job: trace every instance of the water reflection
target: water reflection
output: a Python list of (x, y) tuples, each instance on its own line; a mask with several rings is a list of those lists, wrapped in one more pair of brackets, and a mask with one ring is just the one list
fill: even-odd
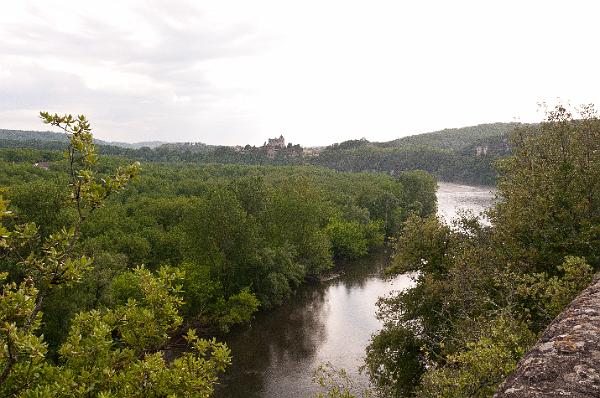
[[(375, 317), (377, 299), (393, 291), (408, 288), (412, 282), (408, 276), (399, 276), (387, 281), (382, 276), (382, 270), (387, 265), (388, 257), (387, 253), (380, 253), (356, 263), (339, 264), (344, 273), (341, 277), (325, 282), (305, 285), (297, 294), (281, 307), (259, 314), (251, 325), (236, 330), (225, 339), (233, 351), (233, 364), (222, 379), (215, 395), (220, 398), (240, 398), (309, 397), (316, 390), (311, 381), (312, 372), (321, 363), (330, 362), (336, 367), (346, 369), (358, 385), (367, 385), (367, 376), (359, 374), (358, 369), (363, 363), (365, 347), (369, 344), (370, 336), (381, 328), (381, 324)], [(456, 215), (458, 208), (470, 209), (476, 213), (482, 211), (492, 203), (494, 195), (490, 188), (472, 187), (454, 184), (440, 183), (438, 193), (438, 214), (448, 220)]]
[[(438, 215), (448, 222), (457, 217), (461, 211), (467, 210), (478, 215), (487, 209), (494, 201), (496, 192), (495, 188), (482, 186), (469, 186), (451, 183), (439, 182), (438, 189), (436, 194), (438, 203)], [(484, 223), (489, 223), (484, 218)]]
[(366, 383), (366, 376), (358, 374), (358, 368), (363, 364), (364, 350), (372, 333), (376, 332), (381, 326), (374, 316), (378, 297), (394, 289), (400, 289), (411, 283), (407, 277), (399, 277), (389, 281), (382, 280), (381, 272), (388, 259), (387, 253), (380, 253), (355, 264), (340, 264), (340, 268), (346, 271), (339, 278), (326, 282), (308, 284), (286, 304), (274, 310), (259, 314), (250, 326), (233, 332), (226, 339), (234, 355), (233, 365), (222, 379), (216, 397), (272, 397), (309, 396), (315, 389), (311, 381), (312, 372), (320, 363), (328, 361), (349, 371), (358, 382)]
[(218, 390), (217, 396), (228, 397), (261, 397), (265, 387), (264, 382), (266, 373), (280, 369), (293, 369), (294, 364), (302, 363), (305, 359), (311, 357), (317, 349), (318, 343), (325, 338), (326, 332), (323, 320), (323, 308), (325, 301), (325, 291), (317, 286), (306, 286), (289, 303), (270, 311), (259, 314), (250, 326), (233, 332), (226, 340), (233, 352), (234, 358), (232, 366), (222, 380), (223, 385)]

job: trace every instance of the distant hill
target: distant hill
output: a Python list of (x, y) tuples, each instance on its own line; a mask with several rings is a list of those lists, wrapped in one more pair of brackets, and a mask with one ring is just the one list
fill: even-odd
[[(459, 128), (454, 128), (408, 136), (386, 142), (371, 142), (365, 139), (347, 141), (329, 146), (328, 148), (349, 149), (369, 145), (384, 148), (426, 147), (459, 151), (472, 147), (487, 140), (494, 141), (494, 138), (507, 136), (521, 123), (491, 123)], [(0, 139), (5, 139), (13, 141), (50, 141), (67, 142), (66, 134), (48, 131), (33, 131), (0, 129)], [(95, 139), (96, 144), (115, 146), (124, 148), (135, 149), (144, 147), (153, 148), (165, 145), (172, 149), (177, 148), (187, 150), (192, 146), (207, 146), (201, 143), (177, 143), (161, 141), (152, 141), (132, 143), (106, 141)]]
[(34, 131), (14, 130), (0, 129), (0, 139), (3, 139), (15, 141), (50, 141), (67, 142), (67, 138), (65, 134), (58, 133), (49, 131)]
[[(201, 143), (165, 143), (159, 141), (136, 143), (109, 142), (98, 140), (99, 152), (105, 155), (114, 155), (149, 162), (181, 162), (202, 164), (206, 163), (295, 165), (310, 164), (351, 172), (369, 171), (396, 174), (403, 171), (419, 169), (432, 173), (442, 180), (472, 184), (491, 185), (495, 183), (496, 173), (492, 165), (496, 159), (510, 154), (509, 135), (520, 123), (494, 123), (444, 130), (404, 137), (388, 142), (371, 142), (365, 139), (351, 140), (333, 144), (324, 148), (310, 148), (304, 149), (297, 145), (291, 148), (282, 148), (273, 152), (264, 147), (249, 147), (214, 146)], [(9, 130), (0, 130), (0, 148), (28, 148), (54, 151), (63, 148), (67, 138), (64, 134), (49, 132)]]
[(420, 146), (459, 151), (491, 138), (508, 136), (515, 128), (521, 125), (520, 123), (491, 123), (459, 128), (454, 128), (404, 137), (389, 142), (375, 143), (375, 145), (382, 147), (395, 147)]
[[(0, 129), (0, 139), (13, 141), (26, 141), (57, 142), (66, 143), (68, 140), (66, 134), (48, 131), (34, 131), (16, 130)], [(160, 141), (153, 141), (133, 143), (117, 142), (106, 141), (94, 139), (94, 142), (99, 145), (104, 145), (121, 147), (123, 148), (136, 149), (144, 147), (154, 148), (167, 143)]]
[(521, 123), (494, 123), (460, 128), (448, 129), (405, 137), (387, 142), (370, 142), (365, 139), (345, 141), (331, 145), (318, 152), (318, 156), (311, 159), (311, 163), (344, 171), (378, 171), (392, 173), (413, 169), (421, 169), (436, 175), (443, 180), (473, 184), (490, 185), (494, 184), (496, 176), (493, 164), (496, 159), (510, 154), (510, 134)]
[(132, 143), (118, 142), (110, 141), (108, 142), (100, 141), (100, 144), (132, 149), (137, 149), (146, 147), (147, 148), (156, 148), (162, 145), (168, 144), (167, 142), (161, 141), (148, 141)]

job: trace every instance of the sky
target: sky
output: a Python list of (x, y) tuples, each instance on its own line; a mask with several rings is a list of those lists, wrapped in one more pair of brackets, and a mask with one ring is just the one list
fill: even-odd
[(84, 114), (90, 119), (96, 139), (131, 142), (158, 140), (230, 145), (260, 145), (269, 137), (284, 135), (287, 141), (305, 146), (325, 145), (350, 139), (366, 138), (372, 141), (385, 141), (412, 134), (498, 121), (538, 121), (543, 118), (538, 103), (600, 104), (599, 2), (593, 1), (395, 1), (309, 0), (129, 1), (3, 0), (0, 16), (0, 128), (48, 130), (38, 119), (38, 112)]

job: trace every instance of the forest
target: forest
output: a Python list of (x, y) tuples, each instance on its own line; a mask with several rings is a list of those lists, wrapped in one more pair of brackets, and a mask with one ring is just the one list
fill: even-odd
[(449, 129), (423, 134), (413, 135), (387, 142), (370, 142), (364, 139), (348, 141), (326, 147), (318, 156), (311, 160), (312, 163), (344, 171), (379, 171), (393, 174), (400, 171), (417, 169), (427, 171), (443, 181), (455, 182), (476, 185), (495, 185), (497, 173), (493, 166), (495, 161), (510, 154), (510, 133), (520, 124), (514, 123), (493, 123), (455, 129)]
[[(414, 273), (415, 287), (380, 300), (378, 316), (386, 325), (372, 340), (367, 350), (366, 368), (378, 394), (385, 397), (490, 397), (545, 328), (580, 291), (588, 285), (600, 266), (600, 122), (592, 105), (582, 106), (578, 112), (559, 105), (547, 112), (546, 119), (538, 125), (518, 127), (511, 136), (512, 155), (498, 161), (498, 202), (487, 212), (492, 225), (482, 225), (473, 215), (466, 214), (448, 226), (433, 214), (424, 218), (413, 215), (405, 222), (396, 244), (396, 256), (388, 270), (389, 274)], [(358, 396), (342, 384), (335, 387), (345, 397)]]
[[(392, 174), (413, 170), (424, 170), (445, 181), (482, 185), (494, 185), (497, 174), (492, 165), (495, 160), (510, 153), (509, 134), (520, 124), (514, 123), (494, 123), (415, 135), (388, 142), (370, 142), (365, 139), (341, 142), (307, 154), (299, 145), (290, 145), (271, 154), (266, 148), (247, 145), (243, 147), (213, 146), (200, 143), (182, 143), (140, 147), (144, 143), (134, 145), (95, 141), (100, 154), (123, 157), (143, 162), (182, 162), (196, 164), (214, 164), (283, 165), (313, 165), (351, 172), (375, 171)], [(0, 148), (24, 148), (58, 151), (64, 147), (67, 138), (62, 134), (47, 132), (25, 132), (4, 130), (0, 136)]]
[[(335, 171), (336, 165), (275, 165), (199, 164), (182, 160), (139, 163), (129, 155), (100, 155), (93, 142), (90, 124), (83, 116), (41, 114), (43, 122), (68, 131), (67, 153), (46, 147), (6, 147), (0, 150), (0, 183), (1, 187), (0, 270), (4, 285), (0, 297), (0, 393), (4, 396), (93, 396), (110, 397), (211, 396), (215, 384), (237, 354), (214, 338), (252, 319), (257, 311), (268, 311), (291, 297), (307, 281), (328, 274), (338, 259), (358, 259), (386, 245), (395, 251), (386, 273), (412, 275), (414, 287), (380, 298), (377, 315), (384, 325), (368, 344), (364, 370), (372, 382), (372, 390), (359, 391), (349, 386), (342, 370), (327, 370), (316, 381), (326, 388), (321, 397), (490, 397), (553, 318), (591, 281), (600, 264), (600, 123), (593, 106), (585, 106), (576, 112), (559, 104), (539, 124), (514, 126), (507, 145), (501, 137), (497, 145), (511, 148), (494, 162), (498, 193), (496, 204), (488, 211), (489, 225), (480, 223), (476, 214), (465, 214), (449, 226), (436, 216), (436, 177), (422, 170), (378, 174), (371, 152), (404, 151), (403, 147), (380, 147), (359, 139), (327, 148), (332, 163), (346, 162), (348, 171)], [(168, 356), (173, 343), (183, 341), (189, 348), (173, 359)], [(440, 154), (472, 147), (472, 142), (461, 148), (435, 148)], [(484, 168), (469, 171), (482, 178)]]
[[(84, 116), (40, 114), (45, 123), (65, 129), (68, 134), (67, 152), (20, 147), (0, 150), (0, 184), (2, 190), (2, 223), (0, 269), (4, 284), (0, 298), (0, 338), (4, 346), (0, 355), (0, 393), (4, 396), (210, 396), (218, 375), (236, 354), (210, 337), (226, 333), (231, 327), (249, 321), (258, 310), (265, 311), (289, 298), (304, 282), (329, 272), (337, 258), (360, 258), (385, 244), (386, 237), (396, 235), (411, 215), (427, 216), (434, 213), (436, 180), (422, 170), (395, 175), (339, 172), (312, 166), (197, 165), (186, 163), (139, 163), (123, 157), (98, 155), (89, 123)], [(172, 344), (184, 340), (190, 349), (171, 362), (166, 359)], [(142, 378), (149, 379), (143, 390), (135, 383)]]

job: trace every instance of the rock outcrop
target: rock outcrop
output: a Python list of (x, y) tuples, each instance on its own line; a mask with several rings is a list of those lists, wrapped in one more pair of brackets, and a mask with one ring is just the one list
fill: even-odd
[(600, 278), (596, 277), (592, 284), (586, 289), (548, 326), (540, 339), (519, 363), (516, 369), (496, 391), (494, 398), (547, 397), (565, 397), (582, 398), (600, 397)]

